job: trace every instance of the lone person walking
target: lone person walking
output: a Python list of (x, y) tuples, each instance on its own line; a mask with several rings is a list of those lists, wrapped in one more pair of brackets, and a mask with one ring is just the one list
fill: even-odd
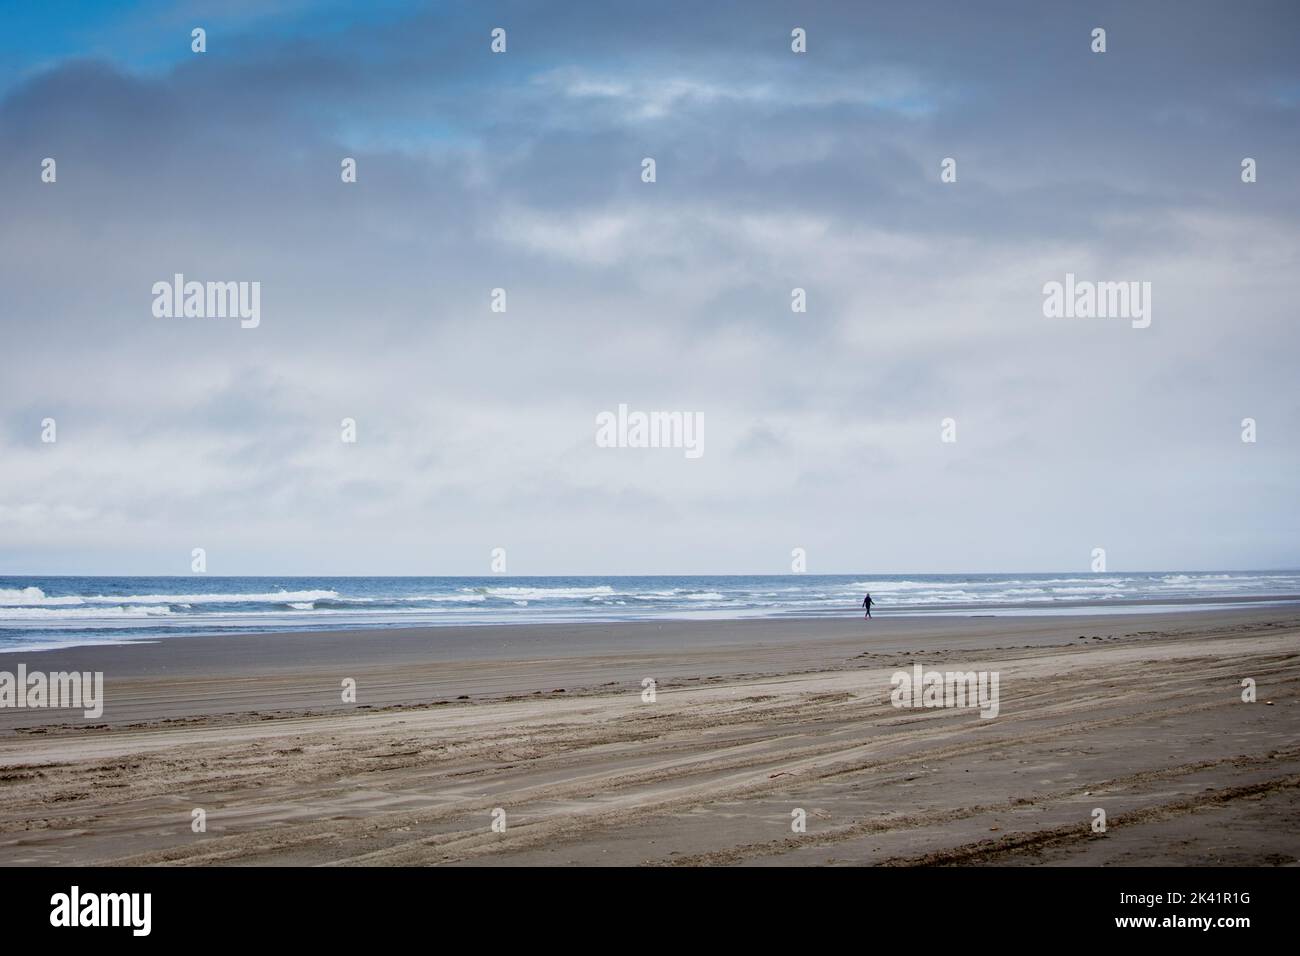
[(871, 619), (871, 606), (875, 603), (868, 592), (865, 597), (862, 605), (865, 610), (865, 619)]

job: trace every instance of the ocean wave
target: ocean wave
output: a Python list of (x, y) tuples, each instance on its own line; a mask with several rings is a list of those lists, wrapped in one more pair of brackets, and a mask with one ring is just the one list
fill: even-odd
[(148, 618), (172, 615), (170, 608), (156, 605), (135, 605), (133, 606), (115, 606), (91, 608), (48, 607), (12, 607), (0, 608), (0, 621), (11, 620), (91, 620), (109, 618)]
[(521, 587), (509, 586), (491, 587), (483, 589), (487, 596), (519, 601), (584, 598), (597, 595), (604, 596), (611, 596), (615, 594), (614, 588), (607, 585), (590, 587)]
[(1113, 594), (1120, 590), (1119, 586), (1081, 586), (1077, 587), (1054, 587), (1051, 589), (1053, 594), (1062, 595)]
[(0, 588), (0, 607), (13, 607), (55, 605), (75, 605), (83, 603), (81, 598), (76, 596), (58, 597), (49, 597), (39, 587), (27, 587), (20, 589), (10, 589)]
[(903, 581), (858, 581), (847, 585), (847, 589), (858, 590), (901, 591), (919, 588), (932, 588), (936, 587), (936, 582), (921, 582), (905, 580)]
[(582, 578), (208, 578), (184, 576), (157, 578), (0, 578), (0, 652), (42, 641), (92, 642), (130, 636), (379, 627), (601, 621), (728, 619), (859, 615), (863, 592), (873, 593), (879, 614), (994, 614), (1103, 613), (1127, 601), (1211, 604), (1224, 596), (1300, 595), (1300, 572), (1209, 573), (1164, 571), (1127, 574), (900, 575), (895, 581), (846, 575), (590, 577)]
[(0, 589), (0, 607), (92, 605), (200, 604), (223, 603), (278, 603), (305, 602), (326, 599), (339, 599), (338, 593), (332, 590), (288, 591), (253, 593), (220, 593), (124, 595), (82, 595), (51, 597), (36, 586), (19, 589)]

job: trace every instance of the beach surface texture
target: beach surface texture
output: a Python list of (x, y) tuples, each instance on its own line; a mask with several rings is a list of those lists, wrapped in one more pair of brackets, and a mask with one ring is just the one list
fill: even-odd
[[(323, 864), (346, 865), (617, 864), (627, 865), (1295, 864), (1300, 854), (1300, 608), (1244, 606), (1238, 609), (1083, 616), (780, 620), (453, 627), (198, 637), (3, 655), (0, 669), (103, 671), (104, 713), (93, 722), (66, 710), (0, 709), (0, 864)], [(997, 674), (996, 717), (971, 706), (896, 706), (897, 674), (922, 672)]]

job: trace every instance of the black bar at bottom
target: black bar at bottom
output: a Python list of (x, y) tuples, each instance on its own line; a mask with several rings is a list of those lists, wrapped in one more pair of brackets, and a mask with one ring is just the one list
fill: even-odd
[(689, 929), (692, 936), (771, 942), (771, 934), (808, 934), (809, 941), (846, 930), (862, 940), (986, 939), (985, 931), (1045, 932), (1055, 942), (1100, 939), (1147, 941), (1195, 937), (1228, 945), (1288, 930), (1299, 883), (1297, 868), (1256, 869), (1052, 868), (857, 869), (624, 870), (249, 868), (68, 869), (0, 870), (0, 902), (7, 944), (38, 936), (117, 939), (126, 943), (256, 941), (340, 944), (358, 934), (394, 938), (430, 932), (450, 944), (449, 933), (486, 931), (485, 942), (523, 933), (540, 946), (551, 932), (577, 933), (613, 945), (616, 940), (666, 943)]

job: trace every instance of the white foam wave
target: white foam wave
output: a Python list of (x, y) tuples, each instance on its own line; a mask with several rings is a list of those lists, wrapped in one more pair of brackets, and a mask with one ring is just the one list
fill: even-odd
[(42, 607), (16, 607), (0, 608), (0, 620), (38, 620), (128, 618), (146, 618), (166, 616), (173, 612), (166, 606), (126, 605), (94, 608)]
[(105, 605), (204, 604), (229, 603), (280, 603), (303, 602), (339, 598), (338, 592), (332, 590), (286, 591), (251, 593), (150, 594), (146, 595), (86, 595), (55, 597), (47, 596), (40, 588), (28, 587), (23, 589), (0, 589), (0, 607)]
[(10, 589), (0, 588), (0, 607), (12, 607), (54, 605), (77, 605), (82, 603), (82, 599), (76, 596), (60, 597), (48, 597), (40, 588), (32, 586), (20, 589)]
[(576, 598), (587, 598), (593, 596), (610, 596), (616, 593), (611, 586), (602, 585), (594, 587), (548, 588), (526, 587), (490, 587), (485, 590), (489, 596), (519, 601)]

